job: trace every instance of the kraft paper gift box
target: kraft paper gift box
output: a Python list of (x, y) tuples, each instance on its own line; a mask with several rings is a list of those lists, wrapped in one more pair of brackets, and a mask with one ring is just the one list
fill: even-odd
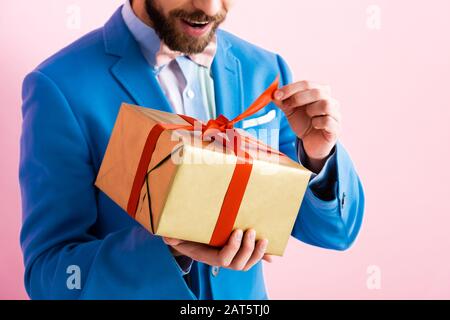
[[(194, 127), (192, 118), (126, 104), (122, 105), (111, 135), (95, 184), (100, 189), (152, 234), (220, 246), (224, 245), (233, 229), (256, 229), (256, 239), (268, 238), (267, 253), (281, 256), (285, 249), (300, 207), (311, 173), (299, 164), (265, 145), (240, 129), (233, 129), (232, 124), (258, 111), (271, 101), (272, 92), (279, 86), (276, 80), (247, 111), (231, 122), (222, 116), (206, 125)], [(213, 139), (207, 137), (208, 128), (216, 129)]]

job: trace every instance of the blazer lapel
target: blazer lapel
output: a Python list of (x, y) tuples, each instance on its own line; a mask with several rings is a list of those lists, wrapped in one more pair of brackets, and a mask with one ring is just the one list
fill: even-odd
[[(244, 111), (242, 85), (242, 78), (239, 60), (232, 54), (230, 49), (231, 45), (223, 36), (222, 31), (218, 29), (217, 34), (217, 41), (218, 45), (216, 54), (212, 66), (212, 74), (214, 81), (214, 85), (216, 108), (216, 113), (218, 117), (221, 114), (231, 120), (242, 112)], [(235, 127), (241, 127), (241, 123), (237, 123)]]
[(119, 58), (115, 64), (111, 67), (111, 72), (114, 77), (128, 93), (132, 98), (136, 104), (163, 111), (169, 112), (173, 112), (171, 105), (165, 96), (151, 67), (142, 54), (138, 44), (128, 29), (122, 17), (121, 10), (121, 6), (106, 24), (104, 28), (105, 46), (105, 50), (107, 54), (113, 55)]

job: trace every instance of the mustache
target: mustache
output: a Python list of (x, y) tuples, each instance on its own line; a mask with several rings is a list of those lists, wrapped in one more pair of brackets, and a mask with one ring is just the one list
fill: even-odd
[(198, 11), (190, 12), (180, 9), (174, 9), (170, 14), (172, 17), (177, 18), (193, 20), (198, 21), (210, 22), (214, 22), (216, 23), (221, 22), (226, 19), (225, 18), (227, 13), (225, 10), (213, 16), (210, 16), (199, 10)]

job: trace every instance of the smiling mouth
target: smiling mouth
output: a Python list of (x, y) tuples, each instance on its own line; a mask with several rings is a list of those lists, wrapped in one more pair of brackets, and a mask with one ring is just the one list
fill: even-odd
[(199, 21), (188, 19), (181, 19), (183, 22), (190, 26), (194, 28), (200, 29), (204, 28), (210, 24), (210, 21)]

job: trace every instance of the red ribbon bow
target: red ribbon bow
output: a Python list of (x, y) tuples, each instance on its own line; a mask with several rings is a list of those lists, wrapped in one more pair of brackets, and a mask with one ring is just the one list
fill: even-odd
[[(227, 241), (232, 231), (252, 170), (252, 160), (249, 154), (242, 149), (242, 140), (262, 146), (270, 153), (275, 153), (282, 155), (281, 153), (268, 147), (257, 140), (246, 136), (243, 137), (233, 128), (236, 123), (254, 114), (263, 108), (272, 101), (273, 93), (277, 90), (279, 83), (279, 76), (275, 80), (255, 101), (249, 108), (235, 118), (231, 120), (222, 115), (215, 119), (209, 121), (205, 124), (201, 122), (201, 131), (202, 137), (212, 135), (213, 139), (220, 136), (216, 133), (224, 133), (232, 144), (232, 149), (237, 157), (237, 162), (231, 180), (224, 198), (217, 222), (209, 243), (211, 246), (223, 246)], [(198, 129), (195, 123), (200, 123), (197, 119), (183, 115), (178, 115), (185, 120), (188, 124), (169, 124), (159, 123), (153, 126), (148, 135), (135, 176), (129, 198), (127, 208), (128, 214), (134, 218), (138, 206), (141, 189), (145, 182), (147, 171), (159, 138), (163, 131), (168, 130), (183, 130), (194, 131)], [(226, 140), (222, 138), (223, 146), (229, 147)], [(243, 152), (244, 157), (240, 156), (239, 152)]]

